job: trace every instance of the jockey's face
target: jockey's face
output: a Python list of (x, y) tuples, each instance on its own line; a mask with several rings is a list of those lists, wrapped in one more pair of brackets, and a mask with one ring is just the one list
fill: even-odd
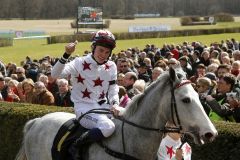
[(108, 48), (101, 46), (96, 46), (95, 50), (94, 55), (95, 60), (100, 64), (101, 64), (108, 60), (109, 56), (111, 52), (112, 51)]

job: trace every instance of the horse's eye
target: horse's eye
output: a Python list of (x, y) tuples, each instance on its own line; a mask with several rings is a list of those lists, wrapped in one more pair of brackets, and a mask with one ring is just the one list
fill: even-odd
[(182, 99), (182, 102), (185, 103), (190, 103), (191, 99), (190, 101), (190, 98), (186, 98)]

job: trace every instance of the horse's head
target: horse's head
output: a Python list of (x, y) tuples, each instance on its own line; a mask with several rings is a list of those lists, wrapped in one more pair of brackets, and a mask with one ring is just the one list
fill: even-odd
[(193, 88), (190, 81), (186, 80), (185, 75), (181, 69), (174, 69), (170, 68), (169, 71), (171, 90), (171, 106), (172, 114), (174, 118), (169, 117), (170, 121), (182, 127), (182, 132), (189, 133), (194, 139), (195, 143), (199, 144), (203, 144), (205, 142), (209, 142), (213, 140), (216, 136), (217, 135), (217, 131), (212, 123), (206, 114), (200, 101), (197, 93)]

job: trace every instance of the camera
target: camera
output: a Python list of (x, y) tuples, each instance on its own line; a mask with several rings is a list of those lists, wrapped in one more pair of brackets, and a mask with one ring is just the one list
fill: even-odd
[(231, 99), (229, 98), (236, 100), (240, 100), (239, 95), (238, 96), (237, 92), (228, 92), (230, 93), (226, 93), (227, 99)]

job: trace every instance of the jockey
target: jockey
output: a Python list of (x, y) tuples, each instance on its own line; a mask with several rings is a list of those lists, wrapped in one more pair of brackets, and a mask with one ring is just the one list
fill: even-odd
[[(119, 114), (119, 100), (118, 93), (119, 89), (116, 83), (117, 77), (117, 69), (115, 64), (113, 61), (109, 61), (112, 51), (115, 48), (116, 44), (114, 35), (108, 30), (100, 30), (96, 32), (92, 39), (92, 53), (87, 55), (87, 56), (75, 58), (72, 62), (67, 63), (68, 59), (75, 49), (77, 42), (68, 44), (65, 48), (65, 52), (62, 57), (54, 66), (51, 73), (53, 77), (57, 78), (61, 76), (66, 77), (71, 76), (72, 89), (71, 94), (71, 98), (74, 103), (74, 109), (77, 119), (83, 114), (87, 112), (92, 109), (103, 108), (110, 108), (116, 116)], [(106, 115), (102, 114), (96, 114), (92, 113), (84, 116), (80, 121), (81, 125), (89, 130), (80, 137), (75, 143), (75, 147), (81, 147), (84, 143), (94, 141), (98, 141), (106, 137), (108, 137), (113, 133), (115, 129), (115, 125)]]

